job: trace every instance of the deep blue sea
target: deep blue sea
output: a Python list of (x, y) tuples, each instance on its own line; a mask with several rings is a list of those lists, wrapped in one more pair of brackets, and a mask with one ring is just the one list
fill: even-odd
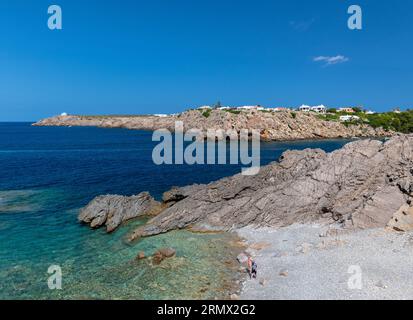
[[(125, 242), (126, 234), (145, 221), (140, 220), (129, 223), (110, 235), (101, 230), (92, 230), (77, 222), (78, 210), (98, 195), (105, 194), (133, 195), (146, 190), (158, 198), (173, 186), (182, 186), (195, 183), (206, 183), (240, 172), (240, 165), (183, 165), (157, 166), (152, 161), (152, 151), (157, 142), (152, 142), (152, 132), (88, 127), (34, 127), (27, 123), (0, 123), (0, 299), (211, 299), (219, 296), (234, 278), (234, 271), (230, 268), (232, 235), (226, 234), (194, 234), (187, 231), (176, 231), (154, 237), (144, 239), (132, 244)], [(320, 148), (330, 152), (344, 145), (349, 140), (330, 140), (324, 141), (274, 142), (261, 144), (261, 165), (278, 159), (282, 152), (289, 149)], [(147, 256), (164, 246), (173, 247), (177, 250), (177, 257), (164, 262), (159, 266), (152, 266), (145, 260), (136, 262), (135, 257), (142, 250)], [(50, 290), (47, 285), (48, 269), (52, 265), (60, 265), (63, 273), (62, 290)]]

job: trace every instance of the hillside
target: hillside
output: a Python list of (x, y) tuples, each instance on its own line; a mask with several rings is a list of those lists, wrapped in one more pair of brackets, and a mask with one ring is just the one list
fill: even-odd
[(141, 130), (150, 130), (165, 129), (174, 130), (176, 121), (182, 121), (186, 130), (194, 128), (205, 131), (209, 129), (234, 129), (238, 131), (242, 129), (255, 129), (260, 131), (262, 140), (288, 140), (342, 138), (363, 137), (380, 137), (391, 136), (392, 132), (379, 127), (375, 128), (366, 123), (345, 125), (339, 122), (322, 119), (316, 114), (310, 113), (283, 111), (275, 113), (256, 111), (233, 112), (217, 110), (202, 112), (195, 110), (190, 110), (175, 116), (160, 117), (152, 116), (58, 116), (41, 120), (33, 125), (38, 126), (92, 126), (110, 128), (123, 128)]

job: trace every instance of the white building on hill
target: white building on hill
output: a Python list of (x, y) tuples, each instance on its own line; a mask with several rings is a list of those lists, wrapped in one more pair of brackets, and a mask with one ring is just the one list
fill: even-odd
[(308, 105), (303, 105), (299, 107), (298, 110), (304, 112), (309, 112), (311, 111), (311, 107)]
[(286, 111), (289, 110), (288, 108), (284, 107), (276, 107), (272, 108), (266, 108), (267, 111), (276, 112)]
[(350, 107), (343, 107), (345, 108), (341, 108), (337, 109), (338, 112), (353, 113), (355, 113), (354, 109)]
[(238, 110), (252, 110), (261, 111), (265, 110), (265, 108), (259, 105), (256, 105), (252, 106), (243, 106), (235, 108)]
[(319, 113), (325, 114), (327, 112), (327, 108), (323, 105), (318, 105), (320, 106), (315, 106), (311, 107), (311, 111), (313, 111)]
[(343, 115), (345, 116), (340, 116), (340, 121), (342, 122), (346, 122), (356, 120), (360, 120), (360, 117), (351, 115)]
[(208, 106), (204, 105), (206, 106), (202, 106), (197, 109), (199, 110), (210, 110), (213, 108), (210, 106)]
[(323, 105), (314, 106), (304, 105), (303, 105), (298, 108), (298, 111), (306, 112), (310, 112), (310, 111), (318, 113), (323, 113), (324, 115), (327, 111), (327, 108)]

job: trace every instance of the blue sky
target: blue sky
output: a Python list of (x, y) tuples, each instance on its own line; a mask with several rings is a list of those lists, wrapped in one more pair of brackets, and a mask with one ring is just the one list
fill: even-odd
[[(194, 106), (213, 103), (219, 100), (226, 105), (261, 104), (267, 106), (297, 106), (303, 103), (333, 106), (363, 105), (367, 108), (383, 111), (398, 107), (413, 108), (413, 26), (413, 2), (406, 0), (385, 1), (305, 0), (275, 1), (216, 0), (200, 1), (196, 0), (106, 1), (90, 0), (3, 0), (0, 4), (0, 121), (29, 121), (65, 112), (76, 114), (118, 114), (175, 112)], [(61, 5), (63, 12), (63, 31), (50, 31), (47, 27), (47, 7), (52, 4)], [(359, 4), (363, 10), (363, 31), (352, 31), (347, 28), (347, 8), (352, 4)], [(337, 63), (326, 66), (326, 58), (313, 61), (317, 57), (331, 57), (342, 56)]]

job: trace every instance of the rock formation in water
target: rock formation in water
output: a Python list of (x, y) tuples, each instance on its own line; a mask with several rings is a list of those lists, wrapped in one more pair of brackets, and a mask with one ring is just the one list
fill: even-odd
[[(208, 184), (174, 188), (164, 194), (163, 205), (165, 209), (131, 234), (130, 239), (159, 234), (175, 229), (191, 228), (196, 231), (231, 230), (249, 225), (260, 226), (285, 226), (299, 222), (311, 222), (315, 221), (341, 223), (346, 227), (357, 228), (383, 227), (388, 225), (396, 230), (408, 230), (413, 228), (413, 202), (413, 135), (397, 135), (385, 142), (370, 139), (353, 142), (346, 145), (341, 149), (328, 153), (318, 149), (308, 149), (300, 151), (286, 151), (278, 161), (261, 168), (259, 174), (252, 176), (237, 175)], [(100, 216), (94, 207), (101, 208), (93, 203), (86, 208), (87, 217)], [(123, 212), (123, 202), (116, 202), (119, 208), (110, 207), (117, 212)], [(128, 209), (135, 200), (129, 199)], [(106, 203), (104, 196), (98, 202)]]
[(108, 232), (112, 232), (123, 223), (131, 219), (147, 215), (154, 215), (160, 212), (162, 207), (161, 203), (154, 200), (146, 191), (138, 195), (129, 197), (114, 195), (106, 195), (97, 197), (81, 210), (78, 219), (82, 222), (88, 224), (93, 228), (97, 228), (105, 225)]
[(279, 112), (244, 111), (237, 114), (219, 110), (212, 110), (207, 118), (199, 110), (185, 111), (181, 115), (164, 117), (147, 116), (59, 116), (41, 120), (33, 125), (38, 126), (93, 126), (109, 128), (121, 128), (147, 130), (167, 129), (174, 132), (176, 121), (182, 121), (185, 131), (195, 128), (201, 130), (205, 136), (208, 129), (234, 130), (238, 132), (243, 129), (254, 129), (260, 132), (262, 140), (276, 140), (280, 141), (287, 140), (333, 138), (372, 137), (380, 137), (391, 136), (393, 132), (387, 132), (381, 128), (375, 129), (366, 124), (345, 126), (343, 123), (323, 120), (313, 113), (285, 111)]
[(165, 259), (174, 257), (176, 253), (176, 250), (172, 248), (163, 248), (158, 250), (157, 250), (152, 257), (152, 260), (154, 264), (159, 264)]

